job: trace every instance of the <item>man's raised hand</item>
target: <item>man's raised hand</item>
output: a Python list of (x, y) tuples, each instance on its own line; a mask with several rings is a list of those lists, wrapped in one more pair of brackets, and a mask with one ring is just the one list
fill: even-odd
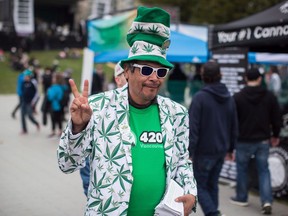
[(82, 131), (87, 125), (92, 115), (92, 110), (89, 105), (88, 102), (88, 94), (89, 84), (88, 80), (84, 80), (84, 86), (82, 94), (80, 94), (75, 83), (73, 79), (69, 79), (69, 82), (74, 98), (72, 102), (70, 107), (70, 111), (72, 123), (73, 124), (72, 129), (73, 133), (78, 133)]

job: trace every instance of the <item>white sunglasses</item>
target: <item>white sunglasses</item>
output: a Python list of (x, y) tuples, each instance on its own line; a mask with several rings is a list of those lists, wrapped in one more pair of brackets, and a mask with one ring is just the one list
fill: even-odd
[(167, 68), (156, 68), (146, 65), (133, 64), (133, 67), (136, 67), (140, 69), (140, 71), (141, 75), (145, 76), (149, 76), (155, 71), (158, 78), (165, 78), (167, 75), (169, 71), (169, 69)]

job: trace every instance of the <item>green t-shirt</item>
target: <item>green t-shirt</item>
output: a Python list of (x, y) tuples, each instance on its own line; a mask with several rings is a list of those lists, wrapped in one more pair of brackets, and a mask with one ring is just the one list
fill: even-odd
[(132, 149), (132, 165), (133, 169), (132, 174), (134, 178), (128, 210), (128, 216), (145, 216), (154, 215), (154, 209), (160, 201), (164, 194), (165, 190), (165, 182), (166, 178), (165, 167), (165, 161), (164, 142), (161, 131), (159, 113), (157, 104), (154, 104), (144, 109), (138, 109), (130, 105), (130, 126), (136, 138), (136, 145)]

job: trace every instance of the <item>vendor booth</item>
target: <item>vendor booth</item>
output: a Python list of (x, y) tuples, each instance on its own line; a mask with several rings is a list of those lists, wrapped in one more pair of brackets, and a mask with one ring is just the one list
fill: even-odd
[[(175, 31), (171, 31), (171, 44), (167, 52), (167, 60), (171, 62), (190, 63), (203, 63), (207, 61), (208, 55), (208, 48), (206, 42), (196, 38), (191, 37)], [(94, 59), (95, 63), (117, 62), (123, 59), (127, 58), (129, 51), (128, 47), (127, 49), (123, 49), (117, 50), (106, 51), (96, 54)]]
[[(288, 64), (288, 1), (286, 0), (268, 9), (245, 18), (225, 24), (213, 26), (213, 27), (209, 29), (209, 47), (210, 51), (238, 49), (246, 49), (249, 51), (248, 56), (248, 63), (279, 64)], [(276, 147), (270, 149), (269, 163), (269, 167), (271, 174), (271, 179), (274, 196), (279, 197), (287, 197), (288, 191), (288, 127), (287, 120), (288, 118), (287, 113), (283, 115), (283, 127), (281, 133), (281, 139), (280, 146)], [(221, 176), (223, 179), (235, 181), (237, 173), (236, 170), (235, 162), (225, 162), (225, 163), (222, 169)], [(250, 181), (252, 187), (257, 188), (258, 185), (255, 165), (252, 161), (250, 168)]]
[[(88, 39), (88, 48), (95, 53), (94, 63), (117, 62), (128, 57), (129, 47), (126, 41), (126, 34), (132, 22), (132, 19), (135, 14), (135, 10), (104, 18), (91, 20), (87, 20)], [(173, 26), (171, 33), (171, 44), (167, 52), (167, 59), (172, 62), (191, 63), (202, 63), (206, 62), (208, 57), (207, 36), (207, 27), (195, 27), (201, 35), (198, 37), (180, 32), (178, 26)], [(188, 29), (182, 27), (180, 29)], [(206, 37), (206, 39), (202, 40)]]
[[(116, 62), (127, 57), (129, 48), (126, 39), (126, 34), (130, 26), (133, 19), (136, 15), (136, 10), (132, 10), (103, 18), (88, 20), (87, 22), (88, 44), (89, 49), (94, 52), (94, 62), (97, 63)], [(222, 47), (223, 44), (212, 42), (212, 44), (208, 44), (208, 35), (216, 35), (218, 33), (211, 33), (211, 28), (208, 33), (208, 26), (200, 26), (181, 24), (175, 25), (171, 25), (171, 45), (167, 53), (167, 59), (172, 62), (189, 63), (205, 63), (210, 57), (208, 46), (211, 48), (217, 48)], [(258, 53), (262, 50), (253, 53), (249, 48), (248, 59), (248, 63), (259, 64), (288, 64), (288, 54), (269, 53), (269, 49), (264, 53)], [(214, 26), (213, 31), (214, 32), (222, 26), (227, 26), (225, 25), (221, 25), (219, 26)], [(233, 43), (225, 43), (225, 47), (237, 45)], [(286, 42), (282, 44), (288, 43), (287, 34), (286, 37)], [(288, 53), (288, 47), (286, 51)]]
[(255, 52), (259, 52), (288, 53), (288, 2), (287, 0), (268, 9), (245, 18), (225, 24), (221, 25), (217, 25), (209, 29), (209, 35), (211, 43), (210, 42), (209, 47), (211, 50), (219, 48), (230, 47), (248, 47), (250, 51)]

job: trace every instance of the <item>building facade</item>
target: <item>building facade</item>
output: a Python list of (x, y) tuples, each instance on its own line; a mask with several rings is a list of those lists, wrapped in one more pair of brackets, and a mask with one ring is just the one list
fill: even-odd
[[(19, 46), (17, 43), (19, 37), (24, 40), (33, 41), (33, 45), (32, 49), (51, 49), (68, 45), (71, 41), (79, 42), (79, 46), (85, 46), (85, 21), (89, 18), (98, 18), (108, 14), (112, 14), (118, 11), (126, 10), (134, 7), (135, 3), (134, 0), (0, 0), (0, 48), (8, 50), (7, 49), (12, 46)], [(55, 45), (57, 47), (50, 47)]]

